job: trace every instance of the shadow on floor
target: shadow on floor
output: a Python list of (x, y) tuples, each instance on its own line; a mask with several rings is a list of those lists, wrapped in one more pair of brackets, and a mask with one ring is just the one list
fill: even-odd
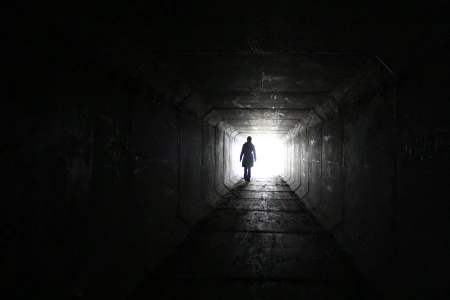
[(248, 183), (242, 181), (225, 197), (225, 201), (196, 226), (186, 241), (144, 282), (138, 292), (129, 299), (148, 299), (155, 297), (166, 299), (188, 298), (193, 299), (228, 299), (232, 298), (267, 299), (381, 299), (362, 282), (360, 274), (337, 247), (329, 234), (317, 223), (312, 215), (284, 181), (279, 177), (270, 179), (253, 179)]

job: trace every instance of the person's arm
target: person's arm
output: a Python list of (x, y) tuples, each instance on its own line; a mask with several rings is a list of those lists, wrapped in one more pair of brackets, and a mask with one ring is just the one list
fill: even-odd
[(256, 163), (256, 151), (255, 146), (253, 146), (253, 149), (254, 159)]
[(240, 158), (240, 163), (242, 160), (242, 158), (244, 154), (244, 146), (243, 146), (241, 151)]

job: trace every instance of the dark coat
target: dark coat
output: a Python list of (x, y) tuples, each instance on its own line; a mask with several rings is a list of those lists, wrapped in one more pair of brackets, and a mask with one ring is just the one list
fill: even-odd
[(242, 167), (246, 168), (250, 168), (253, 167), (254, 163), (254, 159), (256, 162), (256, 154), (255, 147), (251, 142), (247, 142), (243, 144), (242, 150), (240, 156), (240, 160), (242, 160)]

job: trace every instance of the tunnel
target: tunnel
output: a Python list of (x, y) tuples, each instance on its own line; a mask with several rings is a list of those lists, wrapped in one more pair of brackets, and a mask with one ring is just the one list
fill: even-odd
[[(13, 29), (18, 59), (9, 78), (17, 96), (2, 102), (3, 140), (2, 255), (6, 275), (5, 288), (21, 298), (31, 295), (45, 299), (232, 299), (384, 299), (411, 298), (442, 299), (449, 295), (450, 273), (449, 86), (449, 4), (444, 1), (435, 4), (363, 3), (351, 6), (321, 1), (240, 1), (166, 1), (152, 3), (84, 7), (79, 3), (44, 7), (43, 3), (16, 8)], [(240, 154), (247, 137), (251, 136), (257, 152), (250, 183), (244, 182)]]

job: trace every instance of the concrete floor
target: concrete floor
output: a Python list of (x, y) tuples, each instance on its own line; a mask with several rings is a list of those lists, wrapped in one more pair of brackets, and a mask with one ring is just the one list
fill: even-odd
[(358, 272), (334, 244), (333, 240), (322, 228), (284, 181), (279, 177), (270, 179), (254, 179), (248, 184), (242, 180), (227, 196), (224, 202), (197, 225), (195, 229), (185, 242), (142, 286), (135, 299), (150, 299), (157, 295), (162, 299), (228, 299), (232, 298), (267, 299), (380, 299), (375, 294), (365, 287)]

